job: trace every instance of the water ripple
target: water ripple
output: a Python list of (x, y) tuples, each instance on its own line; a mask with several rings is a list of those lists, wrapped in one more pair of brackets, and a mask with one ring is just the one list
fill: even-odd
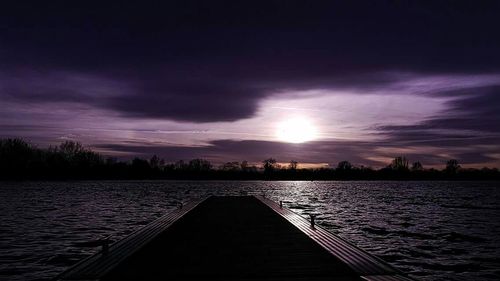
[(0, 234), (0, 279), (17, 280), (48, 280), (83, 258), (93, 253), (97, 249), (74, 248), (74, 243), (108, 235), (117, 240), (177, 207), (180, 202), (209, 195), (264, 195), (276, 201), (282, 200), (287, 207), (302, 215), (317, 214), (318, 224), (339, 235), (421, 280), (500, 280), (500, 188), (497, 182), (244, 182), (228, 182), (220, 181), (200, 182), (178, 181), (88, 181), (84, 182), (46, 182), (0, 183), (0, 219), (2, 223)]

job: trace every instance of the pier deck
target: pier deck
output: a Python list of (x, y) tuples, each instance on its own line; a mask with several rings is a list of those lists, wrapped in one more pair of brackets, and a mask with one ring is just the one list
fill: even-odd
[(409, 280), (385, 263), (321, 228), (312, 228), (307, 220), (267, 199), (259, 197), (244, 196), (246, 197), (213, 197), (187, 205), (169, 216), (160, 219), (121, 241), (111, 246), (107, 254), (99, 253), (85, 260), (61, 275), (59, 280), (264, 280)]

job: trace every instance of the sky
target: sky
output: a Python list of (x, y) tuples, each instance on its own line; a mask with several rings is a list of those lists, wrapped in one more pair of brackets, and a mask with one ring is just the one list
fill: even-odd
[(123, 159), (138, 157), (148, 158), (156, 154), (168, 161), (197, 158), (204, 158), (216, 163), (245, 160), (256, 163), (272, 156), (282, 163), (294, 160), (312, 165), (334, 165), (344, 159), (361, 166), (382, 167), (401, 154), (428, 167), (442, 167), (448, 159), (456, 159), (465, 167), (500, 167), (500, 1), (193, 1), (180, 1), (93, 3), (89, 1), (14, 1), (2, 4), (0, 11), (0, 138), (21, 137), (41, 148), (68, 140), (76, 140), (98, 152)]

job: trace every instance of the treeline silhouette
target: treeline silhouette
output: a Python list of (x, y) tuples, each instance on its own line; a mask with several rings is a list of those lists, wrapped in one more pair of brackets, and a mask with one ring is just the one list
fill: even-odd
[(442, 170), (432, 169), (425, 169), (420, 162), (411, 163), (403, 156), (396, 157), (387, 167), (378, 169), (362, 166), (355, 166), (347, 161), (340, 161), (336, 168), (311, 168), (307, 169), (299, 168), (299, 163), (292, 160), (288, 165), (281, 165), (273, 158), (265, 159), (260, 166), (250, 165), (247, 161), (237, 162), (228, 162), (215, 168), (208, 160), (200, 159), (194, 159), (186, 162), (182, 160), (172, 163), (167, 163), (162, 159), (155, 155), (148, 160), (137, 158), (127, 162), (119, 161), (115, 158), (105, 157), (84, 147), (79, 142), (69, 141), (64, 142), (57, 146), (52, 146), (47, 149), (40, 149), (21, 139), (0, 139), (0, 180), (45, 180), (124, 179), (180, 179), (255, 180), (500, 180), (500, 171), (496, 168), (484, 168), (480, 169), (462, 168), (456, 160), (452, 159), (447, 162)]

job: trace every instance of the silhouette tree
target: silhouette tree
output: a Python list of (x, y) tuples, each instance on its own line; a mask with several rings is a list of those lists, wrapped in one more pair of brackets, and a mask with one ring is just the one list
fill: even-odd
[(189, 170), (194, 171), (209, 171), (212, 167), (211, 163), (209, 161), (202, 159), (191, 159), (189, 163)]
[(162, 166), (164, 165), (164, 160), (159, 158), (157, 155), (153, 155), (149, 161), (149, 165), (154, 169), (158, 169)]
[(4, 140), (0, 140), (0, 176), (5, 177), (22, 178), (24, 173), (30, 168), (30, 164), (40, 158), (41, 155), (36, 153), (35, 148), (28, 143), (21, 139), (8, 139)]
[(175, 162), (174, 167), (175, 170), (187, 170), (189, 166), (188, 164), (183, 161), (185, 160), (178, 160), (180, 161)]
[(390, 167), (392, 170), (401, 171), (405, 171), (409, 169), (409, 162), (404, 156), (400, 156), (395, 158), (390, 165)]
[(267, 173), (272, 173), (277, 167), (277, 161), (273, 158), (269, 158), (265, 160), (264, 159), (263, 164), (264, 172)]
[(220, 170), (227, 171), (233, 171), (233, 172), (237, 171), (241, 169), (240, 167), (240, 163), (236, 161), (232, 162), (227, 162), (222, 165), (221, 164)]
[(414, 171), (422, 171), (423, 169), (423, 168), (422, 164), (418, 161), (416, 163), (415, 161), (412, 165), (412, 166), (411, 170)]
[(68, 159), (72, 159), (78, 155), (83, 153), (86, 152), (86, 151), (82, 144), (78, 142), (72, 141), (65, 141), (59, 145), (58, 150), (61, 153)]
[(17, 161), (23, 161), (29, 158), (33, 153), (34, 148), (30, 144), (25, 141), (21, 139), (7, 139), (5, 140), (0, 140), (0, 159), (3, 162), (9, 162), (12, 164), (16, 164)]
[(337, 170), (344, 171), (348, 171), (352, 169), (353, 167), (351, 163), (347, 161), (343, 161), (339, 162), (337, 166)]
[(248, 161), (244, 160), (243, 160), (240, 165), (241, 170), (243, 171), (247, 171), (249, 167)]
[(334, 172), (330, 168), (308, 169), (297, 170), (298, 163), (292, 160), (286, 169), (281, 169), (275, 159), (270, 158), (263, 161), (264, 172), (255, 166), (250, 166), (248, 162), (228, 162), (222, 165), (220, 170), (215, 171), (209, 161), (201, 159), (194, 159), (188, 162), (180, 161), (165, 165), (164, 161), (155, 155), (149, 160), (136, 158), (129, 162), (123, 162), (113, 158), (104, 159), (101, 155), (84, 147), (79, 142), (67, 141), (57, 146), (53, 146), (46, 149), (40, 149), (21, 139), (0, 139), (0, 179), (16, 180), (33, 179), (138, 179), (154, 178), (177, 179), (279, 179), (308, 180), (315, 179), (320, 180), (343, 179), (401, 179), (420, 179), (424, 180), (445, 179), (463, 179), (500, 180), (500, 173), (497, 168), (469, 169), (462, 169), (456, 159), (449, 160), (443, 170), (429, 169), (424, 169), (418, 161), (412, 164), (410, 173), (408, 167), (408, 160), (404, 157), (396, 157), (387, 168), (375, 170), (361, 166), (357, 168), (347, 161), (341, 161)]
[(456, 174), (461, 167), (456, 159), (452, 159), (448, 161), (447, 160), (445, 171), (450, 174)]

